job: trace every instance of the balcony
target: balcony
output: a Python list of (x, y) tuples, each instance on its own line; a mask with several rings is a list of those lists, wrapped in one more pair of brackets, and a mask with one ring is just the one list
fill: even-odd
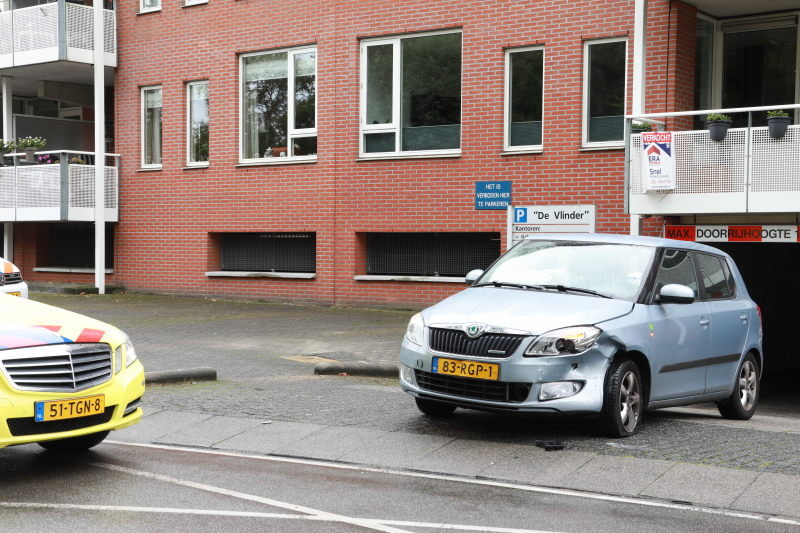
[[(93, 154), (85, 152), (72, 152), (44, 151), (36, 155), (57, 154), (61, 162), (57, 164), (41, 165), (21, 165), (0, 167), (0, 222), (31, 221), (47, 222), (62, 221), (92, 221), (96, 218), (94, 212), (95, 200), (95, 166), (90, 164), (77, 164), (67, 163), (69, 157), (77, 156), (86, 159)], [(105, 218), (107, 222), (117, 222), (119, 217), (118, 200), (118, 154), (105, 154), (115, 160), (115, 166), (105, 166)], [(25, 154), (11, 154), (7, 157), (17, 157)]]
[[(0, 69), (60, 61), (68, 61), (89, 64), (93, 64), (93, 7), (59, 1), (0, 12)], [(104, 36), (105, 66), (117, 67), (116, 50), (116, 13), (111, 10), (104, 10)]]
[[(633, 215), (668, 215), (770, 213), (794, 213), (800, 211), (800, 126), (790, 126), (782, 139), (771, 138), (766, 127), (730, 128), (724, 140), (719, 142), (712, 141), (707, 130), (673, 132), (673, 145), (676, 161), (676, 186), (673, 190), (644, 192), (642, 172), (642, 134), (626, 136), (626, 211)], [(720, 113), (728, 115), (739, 112), (760, 113), (779, 108), (785, 110), (798, 109), (800, 105), (781, 106), (630, 116), (626, 117), (626, 131), (629, 131), (631, 120), (654, 123), (663, 128), (662, 118)]]

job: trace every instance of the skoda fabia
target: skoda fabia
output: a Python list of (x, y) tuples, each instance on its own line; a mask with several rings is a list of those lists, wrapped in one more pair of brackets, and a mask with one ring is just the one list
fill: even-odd
[(750, 419), (758, 404), (763, 359), (760, 308), (750, 299), (737, 267), (727, 254), (703, 244), (655, 238), (584, 234), (541, 235), (521, 241), (486, 270), (467, 274), (470, 287), (411, 318), (401, 348), (401, 387), (414, 397), (421, 412), (434, 416), (451, 414), (457, 407), (500, 412), (520, 412), (597, 417), (604, 435), (623, 438), (638, 432), (645, 410), (714, 401), (725, 418)]

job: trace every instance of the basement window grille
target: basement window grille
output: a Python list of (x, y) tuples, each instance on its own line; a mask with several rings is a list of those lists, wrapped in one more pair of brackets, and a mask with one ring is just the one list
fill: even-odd
[(368, 233), (367, 238), (367, 274), (376, 275), (401, 275), (463, 277), (471, 270), (488, 268), (501, 254), (499, 233)]
[[(95, 268), (95, 231), (94, 224), (90, 223), (84, 224), (54, 223), (49, 225), (48, 232), (48, 266), (54, 267)], [(114, 268), (114, 225), (106, 223), (105, 236), (105, 268)]]
[(227, 233), (221, 235), (221, 270), (226, 271), (316, 273), (316, 233)]

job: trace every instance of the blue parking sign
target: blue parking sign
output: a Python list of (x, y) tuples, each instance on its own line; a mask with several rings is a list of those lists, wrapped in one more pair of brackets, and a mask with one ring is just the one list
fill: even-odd
[(527, 218), (527, 214), (528, 208), (520, 207), (516, 207), (518, 208), (514, 208), (514, 223), (526, 223), (528, 222)]

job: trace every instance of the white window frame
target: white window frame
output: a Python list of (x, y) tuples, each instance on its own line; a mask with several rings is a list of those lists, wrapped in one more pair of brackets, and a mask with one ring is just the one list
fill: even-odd
[[(422, 156), (453, 155), (461, 155), (461, 149), (409, 151), (401, 151), (401, 79), (402, 73), (400, 57), (401, 53), (401, 40), (456, 33), (462, 34), (461, 63), (461, 105), (460, 138), (463, 145), (463, 100), (464, 78), (463, 45), (463, 31), (459, 29), (450, 30), (400, 35), (391, 38), (383, 37), (362, 40), (360, 44), (361, 59), (360, 72), (360, 91), (359, 150), (360, 158), (366, 159), (397, 158), (410, 158)], [(393, 123), (389, 124), (366, 124), (367, 86), (367, 47), (393, 44), (393, 82), (392, 95), (393, 99), (392, 112)], [(395, 152), (365, 153), (364, 138), (364, 133), (391, 133), (395, 133)]]
[[(240, 164), (266, 163), (279, 164), (294, 162), (317, 161), (317, 155), (295, 156), (291, 154), (292, 141), (296, 138), (317, 137), (319, 142), (317, 131), (318, 119), (319, 85), (318, 72), (319, 54), (316, 46), (306, 46), (302, 47), (277, 49), (266, 52), (260, 52), (241, 54), (239, 60), (239, 160)], [(277, 53), (287, 53), (288, 68), (287, 73), (288, 78), (287, 105), (287, 156), (278, 158), (245, 158), (244, 127), (244, 73), (245, 69), (244, 58)], [(315, 128), (294, 129), (294, 100), (295, 94), (294, 89), (295, 55), (314, 51), (315, 55)]]
[[(504, 152), (517, 152), (542, 151), (544, 140), (544, 107), (545, 87), (544, 78), (546, 54), (545, 45), (539, 45), (517, 48), (507, 49), (505, 53), (505, 79), (504, 100), (505, 104), (504, 121)], [(542, 51), (543, 56), (542, 77), (542, 144), (536, 145), (530, 145), (510, 146), (510, 140), (511, 112), (510, 88), (511, 80), (511, 54), (534, 51)]]
[[(157, 169), (162, 168), (164, 155), (163, 150), (163, 89), (162, 85), (153, 85), (151, 86), (144, 86), (140, 88), (140, 97), (141, 101), (140, 114), (140, 136), (141, 168), (146, 169)], [(157, 89), (161, 90), (162, 98), (162, 122), (161, 163), (157, 164), (146, 164), (145, 161), (146, 154), (145, 143), (145, 134), (146, 128), (145, 124), (146, 120), (145, 97), (146, 91)]]
[(146, 13), (158, 11), (161, 11), (162, 7), (162, 4), (163, 0), (159, 0), (157, 6), (155, 7), (146, 8), (144, 5), (144, 0), (140, 0), (140, 13)]
[(625, 145), (624, 137), (618, 141), (596, 142), (588, 142), (589, 104), (589, 61), (590, 57), (589, 50), (590, 46), (615, 42), (625, 42), (625, 77), (623, 107), (623, 116), (628, 113), (628, 72), (629, 68), (628, 51), (628, 36), (616, 37), (588, 40), (584, 41), (583, 56), (584, 54), (583, 67), (583, 83), (582, 136), (582, 148), (623, 148)]
[[(193, 167), (205, 167), (209, 166), (210, 156), (210, 149), (209, 152), (209, 161), (205, 161), (195, 162), (191, 161), (191, 133), (192, 135), (191, 122), (192, 118), (191, 113), (191, 107), (192, 103), (191, 96), (191, 91), (192, 87), (200, 85), (207, 85), (209, 92), (209, 105), (210, 103), (210, 88), (209, 79), (192, 81), (186, 84), (186, 96), (187, 100), (186, 111), (187, 126), (186, 135), (186, 165)], [(210, 122), (210, 108), (209, 110), (209, 124)]]

